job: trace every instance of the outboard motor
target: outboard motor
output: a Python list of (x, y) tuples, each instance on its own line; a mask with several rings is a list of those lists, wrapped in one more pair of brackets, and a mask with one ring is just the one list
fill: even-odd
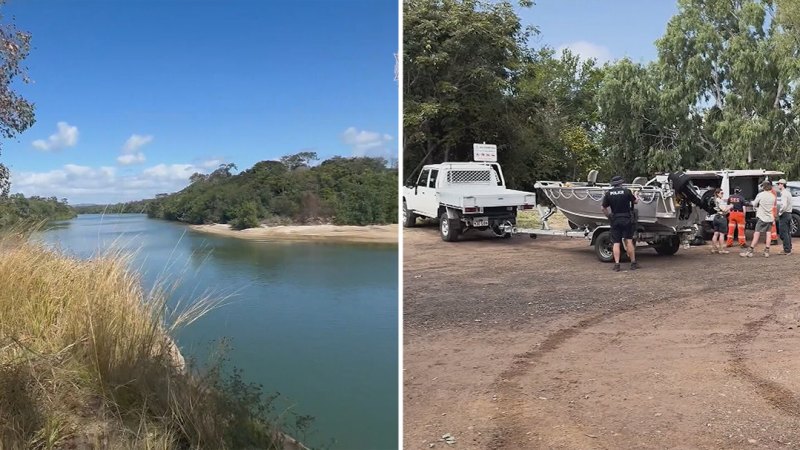
[(710, 214), (714, 214), (715, 212), (714, 208), (710, 205), (708, 201), (704, 201), (693, 188), (690, 183), (690, 177), (681, 172), (674, 173), (670, 173), (668, 177), (675, 191), (679, 193), (688, 201), (704, 210)]

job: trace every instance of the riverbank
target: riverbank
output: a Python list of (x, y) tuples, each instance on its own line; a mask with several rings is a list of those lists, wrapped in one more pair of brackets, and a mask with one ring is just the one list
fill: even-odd
[(264, 241), (327, 241), (353, 243), (371, 243), (398, 244), (398, 225), (343, 226), (325, 225), (264, 226), (242, 230), (234, 230), (227, 224), (210, 224), (206, 225), (190, 225), (191, 229), (200, 232), (223, 236)]
[(12, 235), (0, 237), (4, 255), (0, 263), (0, 344), (0, 431), (0, 448), (81, 448), (98, 445), (111, 448), (253, 448), (302, 449), (302, 445), (283, 434), (283, 427), (263, 413), (272, 401), (255, 385), (230, 382), (237, 379), (218, 364), (202, 370), (185, 366), (180, 351), (172, 339), (175, 332), (220, 304), (221, 300), (199, 299), (181, 313), (166, 308), (168, 286), (148, 291), (143, 288), (138, 274), (129, 270), (129, 258), (117, 252), (82, 261)]

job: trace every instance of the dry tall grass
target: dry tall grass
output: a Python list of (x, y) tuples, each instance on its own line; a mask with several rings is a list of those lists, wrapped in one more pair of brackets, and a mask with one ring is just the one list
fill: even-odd
[(195, 319), (216, 305), (210, 300), (196, 301), (191, 309), (167, 320), (164, 289), (144, 293), (137, 275), (129, 270), (126, 258), (117, 254), (84, 261), (68, 257), (23, 239), (1, 238), (0, 243), (0, 449), (52, 448), (181, 448), (280, 447), (273, 438), (279, 434), (258, 411), (250, 391), (234, 397), (220, 389), (219, 373), (188, 374), (175, 357), (175, 348), (169, 336), (174, 329)]

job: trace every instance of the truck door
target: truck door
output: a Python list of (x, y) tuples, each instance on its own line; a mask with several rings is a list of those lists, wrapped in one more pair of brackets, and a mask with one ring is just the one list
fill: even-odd
[(417, 181), (414, 186), (413, 193), (406, 198), (406, 202), (409, 209), (416, 212), (423, 213), (424, 209), (425, 187), (426, 189), (430, 172), (430, 169), (423, 169), (420, 174)]
[(420, 207), (424, 214), (430, 217), (437, 217), (439, 206), (439, 200), (437, 195), (436, 186), (439, 170), (435, 169), (432, 169), (427, 183), (425, 186), (419, 186), (419, 192), (421, 192), (420, 199)]

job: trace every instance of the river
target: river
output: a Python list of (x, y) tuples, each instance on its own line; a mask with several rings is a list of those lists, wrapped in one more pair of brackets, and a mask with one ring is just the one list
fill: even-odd
[(299, 437), (312, 446), (328, 445), (334, 449), (397, 449), (398, 399), (398, 311), (397, 246), (258, 242), (200, 234), (179, 223), (150, 219), (143, 215), (82, 215), (72, 220), (54, 223), (37, 236), (71, 254), (85, 259), (114, 246), (134, 253), (133, 267), (140, 272), (146, 288), (160, 281), (181, 281), (172, 295), (174, 301), (191, 301), (208, 292), (219, 296), (234, 294), (226, 304), (180, 331), (176, 338), (185, 356), (204, 361), (222, 337), (231, 340), (230, 364), (243, 370), (245, 380), (262, 384), (266, 393), (280, 392), (280, 408), (291, 408), (295, 413), (314, 417), (309, 434)]

